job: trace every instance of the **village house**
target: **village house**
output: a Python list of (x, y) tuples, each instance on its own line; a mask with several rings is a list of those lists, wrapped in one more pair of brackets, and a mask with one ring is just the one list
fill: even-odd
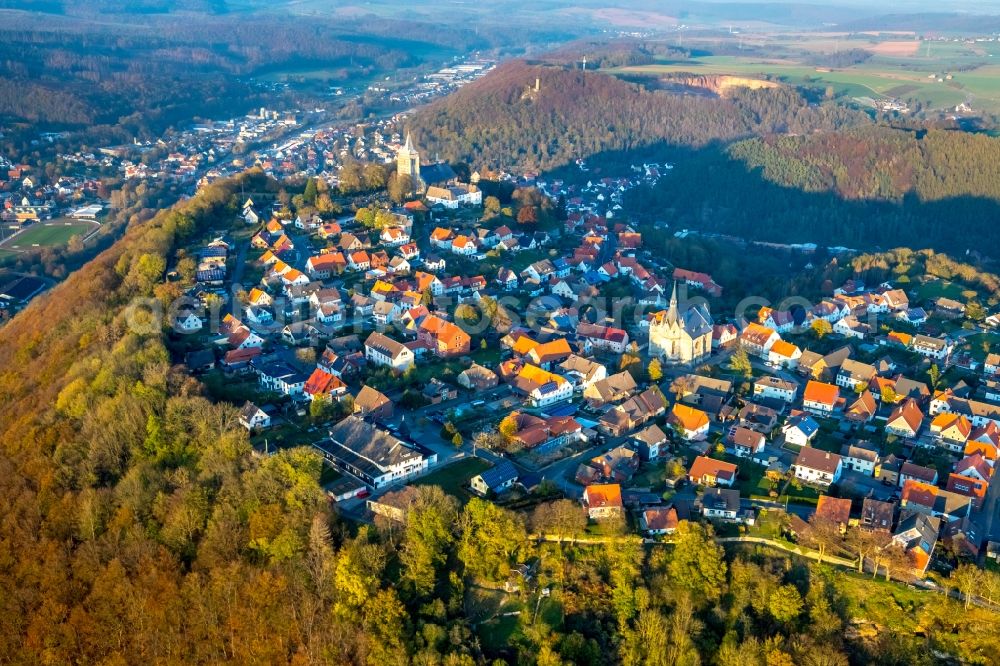
[(270, 428), (272, 421), (270, 414), (262, 408), (251, 402), (247, 401), (240, 412), (239, 419), (240, 424), (250, 432), (258, 431)]
[(499, 379), (494, 371), (475, 363), (459, 374), (457, 378), (459, 385), (467, 389), (478, 392), (488, 390), (496, 387), (499, 383)]
[(758, 313), (757, 319), (759, 324), (780, 334), (789, 333), (794, 329), (796, 324), (794, 314), (789, 311), (781, 311), (775, 310), (769, 307), (762, 307)]
[(575, 391), (584, 393), (585, 397), (588, 388), (607, 378), (607, 370), (604, 365), (588, 358), (572, 354), (557, 366), (558, 371), (573, 384)]
[(428, 345), (438, 357), (450, 357), (465, 354), (470, 351), (471, 337), (457, 325), (434, 315), (428, 315), (419, 323), (417, 331), (419, 340)]
[(901, 516), (899, 523), (893, 535), (892, 543), (902, 548), (907, 555), (912, 566), (912, 571), (920, 577), (925, 573), (929, 565), (937, 542), (940, 529), (940, 519), (920, 512), (908, 512), (906, 516)]
[(318, 367), (317, 367), (306, 381), (303, 390), (303, 392), (310, 401), (329, 401), (333, 399), (338, 399), (347, 393), (347, 386), (340, 378)]
[(771, 348), (774, 344), (780, 340), (780, 337), (776, 331), (755, 322), (750, 322), (741, 333), (739, 338), (739, 342), (744, 348), (748, 354), (766, 359)]
[(623, 515), (623, 504), (620, 484), (595, 484), (586, 487), (583, 496), (583, 500), (588, 512), (588, 517), (593, 520), (601, 520), (609, 518), (619, 517)]
[(722, 297), (723, 288), (715, 282), (709, 274), (686, 270), (681, 268), (675, 268), (672, 278), (677, 281), (683, 282), (689, 286), (701, 289), (713, 296)]
[(264, 390), (283, 394), (294, 399), (302, 397), (307, 376), (284, 362), (276, 361), (252, 364), (257, 375), (260, 386)]
[(801, 447), (809, 446), (810, 442), (815, 438), (819, 430), (819, 427), (815, 420), (809, 415), (804, 413), (798, 413), (790, 416), (782, 427), (782, 431), (785, 443)]
[(606, 404), (622, 402), (632, 396), (637, 390), (637, 385), (630, 372), (623, 371), (592, 383), (584, 389), (583, 396), (592, 407), (599, 407)]
[(752, 510), (746, 514), (741, 509), (740, 494), (738, 490), (712, 487), (704, 490), (700, 499), (703, 516), (710, 519), (716, 519), (731, 522), (742, 522), (753, 523)]
[(796, 383), (773, 376), (765, 375), (754, 381), (753, 388), (754, 397), (780, 400), (784, 402), (791, 403), (795, 401), (797, 395), (798, 387)]
[(567, 444), (578, 441), (587, 441), (588, 435), (581, 424), (572, 417), (554, 416), (544, 418), (524, 412), (513, 411), (505, 419), (514, 424), (515, 431), (510, 435), (511, 440), (525, 449), (538, 453), (548, 453), (554, 451)]
[(813, 380), (808, 381), (803, 394), (803, 409), (824, 416), (828, 416), (832, 414), (837, 407), (840, 400), (839, 388), (835, 385)]
[(733, 324), (728, 323), (726, 324), (717, 324), (713, 326), (712, 345), (712, 350), (723, 349), (727, 349), (733, 346), (737, 343), (739, 332)]
[(729, 429), (727, 436), (727, 442), (732, 450), (734, 455), (741, 458), (748, 458), (752, 459), (758, 454), (763, 452), (767, 440), (763, 434), (745, 427), (735, 426)]
[(599, 427), (612, 436), (621, 436), (643, 425), (649, 421), (665, 413), (667, 402), (661, 391), (657, 387), (653, 387), (631, 398), (620, 405), (604, 413), (600, 418)]
[(912, 480), (935, 486), (938, 482), (938, 472), (934, 469), (916, 464), (909, 461), (906, 461), (901, 464), (898, 476), (898, 483), (899, 487), (903, 487), (908, 480)]
[(877, 465), (879, 461), (879, 452), (877, 447), (866, 441), (859, 441), (851, 443), (847, 443), (842, 446), (840, 453), (844, 467), (869, 476), (873, 476)]
[(359, 415), (363, 418), (379, 421), (383, 421), (392, 417), (394, 412), (394, 406), (391, 400), (386, 396), (377, 390), (369, 386), (363, 386), (354, 399), (354, 414)]
[(951, 353), (951, 343), (946, 339), (939, 339), (920, 334), (914, 336), (911, 347), (914, 352), (931, 359), (938, 360), (943, 360)]
[(892, 530), (894, 521), (895, 505), (889, 502), (879, 501), (867, 496), (863, 501), (859, 524), (861, 528), (871, 531), (881, 531), (888, 532)]
[(850, 422), (857, 424), (862, 424), (870, 421), (875, 418), (878, 408), (875, 398), (871, 391), (866, 389), (859, 394), (844, 410), (844, 416)]
[(425, 452), (407, 444), (378, 427), (352, 415), (335, 424), (330, 430), (328, 438), (312, 444), (329, 463), (359, 479), (374, 489), (378, 489), (406, 480), (422, 473), (438, 461), (436, 454)]
[(647, 536), (668, 535), (675, 532), (679, 521), (677, 512), (675, 508), (671, 507), (653, 507), (645, 509), (640, 515), (640, 528)]
[(571, 398), (573, 394), (573, 385), (563, 377), (531, 364), (524, 364), (513, 378), (512, 386), (517, 393), (526, 397), (534, 407), (543, 407), (558, 403)]
[(578, 466), (576, 474), (576, 481), (582, 485), (589, 485), (593, 483), (603, 483), (607, 482), (624, 483), (628, 482), (638, 469), (640, 462), (639, 455), (634, 451), (623, 446), (619, 446)]
[(387, 366), (398, 372), (403, 372), (415, 365), (414, 353), (404, 345), (378, 332), (372, 332), (365, 342), (365, 356), (368, 361), (376, 365)]
[(792, 369), (796, 368), (803, 352), (798, 346), (783, 340), (779, 340), (773, 343), (767, 353), (766, 359), (768, 364), (777, 368)]
[(821, 495), (818, 499), (817, 506), (815, 514), (817, 518), (827, 521), (840, 529), (841, 533), (845, 533), (850, 523), (851, 500), (843, 498), (836, 498), (826, 495)]
[(839, 481), (843, 468), (842, 457), (836, 454), (806, 446), (801, 449), (792, 468), (794, 477), (806, 483), (822, 486), (828, 486)]
[(885, 427), (886, 432), (905, 438), (912, 439), (916, 437), (920, 430), (924, 416), (916, 400), (907, 399), (890, 414)]
[(688, 441), (703, 439), (710, 427), (709, 417), (704, 411), (679, 403), (675, 403), (667, 420), (669, 425), (675, 428), (680, 436)]
[(429, 204), (438, 204), (449, 209), (457, 209), (463, 205), (472, 206), (482, 205), (482, 193), (476, 185), (457, 183), (441, 187), (435, 186), (428, 187), (424, 195)]
[(495, 465), (470, 479), (470, 486), (473, 491), (482, 496), (486, 496), (491, 494), (496, 495), (512, 488), (519, 478), (519, 474), (516, 467), (509, 460), (502, 460)]
[(963, 452), (972, 433), (972, 424), (964, 415), (942, 412), (933, 418), (930, 424), (930, 432), (937, 440), (940, 446), (957, 453)]
[(860, 385), (867, 388), (872, 381), (876, 376), (877, 372), (874, 366), (856, 361), (849, 358), (844, 360), (836, 376), (835, 383), (841, 387), (853, 391)]
[(731, 487), (736, 481), (738, 469), (737, 465), (703, 456), (697, 456), (688, 472), (689, 481), (695, 485), (712, 486), (722, 486)]
[(643, 461), (654, 461), (659, 459), (666, 453), (668, 444), (668, 439), (666, 435), (658, 425), (652, 424), (636, 433), (632, 437), (632, 441), (633, 445), (640, 455)]
[(970, 497), (939, 488), (935, 485), (911, 479), (909, 479), (903, 484), (900, 496), (900, 508), (909, 511), (918, 512), (950, 522), (967, 518), (970, 514), (973, 501)]
[(629, 342), (629, 336), (623, 329), (584, 323), (580, 323), (576, 329), (577, 338), (594, 350), (605, 351), (618, 354), (623, 353)]

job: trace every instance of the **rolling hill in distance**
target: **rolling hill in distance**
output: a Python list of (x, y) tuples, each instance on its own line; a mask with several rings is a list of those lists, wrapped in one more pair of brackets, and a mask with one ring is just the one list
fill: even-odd
[[(672, 218), (677, 211), (701, 211), (700, 218), (682, 213), (674, 225), (775, 241), (818, 242), (869, 249), (900, 241), (915, 247), (936, 247), (963, 252), (970, 247), (968, 238), (997, 239), (992, 222), (1000, 199), (1000, 172), (991, 156), (1000, 151), (1000, 138), (951, 130), (917, 131), (874, 122), (866, 115), (831, 102), (813, 103), (792, 86), (758, 90), (736, 88), (724, 98), (680, 95), (618, 80), (606, 74), (517, 62), (505, 65), (482, 80), (418, 113), (411, 123), (421, 143), (449, 160), (509, 169), (546, 172), (586, 180), (573, 166), (576, 159), (599, 165), (601, 175), (616, 176), (639, 155), (677, 159), (679, 166), (652, 191), (640, 190), (630, 198), (631, 212), (653, 219)], [(809, 209), (814, 224), (802, 225), (800, 211)]]

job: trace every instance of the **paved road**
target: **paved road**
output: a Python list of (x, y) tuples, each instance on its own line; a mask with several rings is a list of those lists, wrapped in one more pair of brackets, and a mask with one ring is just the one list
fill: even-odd
[(236, 292), (243, 288), (242, 281), (246, 266), (246, 258), (250, 243), (248, 242), (240, 242), (237, 254), (236, 263), (230, 282), (231, 286), (228, 300), (225, 306), (226, 313), (230, 314), (237, 318), (241, 318), (242, 314), (240, 310), (242, 304), (236, 299)]
[(998, 511), (1000, 511), (1000, 474), (994, 474), (988, 486), (987, 492), (981, 509), (979, 513), (980, 524), (982, 528), (981, 538), (989, 540), (1000, 540), (1000, 525), (996, 519)]

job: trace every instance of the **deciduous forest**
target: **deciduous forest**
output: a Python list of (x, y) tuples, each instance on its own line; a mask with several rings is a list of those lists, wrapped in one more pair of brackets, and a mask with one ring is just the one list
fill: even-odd
[(911, 131), (872, 126), (841, 131), (800, 136), (773, 136), (750, 138), (720, 150), (692, 151), (682, 165), (652, 188), (640, 188), (629, 194), (630, 209), (640, 214), (670, 221), (674, 228), (693, 228), (783, 243), (809, 242), (863, 249), (900, 246), (935, 249), (956, 254), (986, 248), (1000, 240), (1000, 231), (993, 222), (1000, 213), (1000, 139), (950, 130)]
[[(0, 614), (0, 663), (405, 664), (740, 664), (926, 664), (938, 650), (972, 663), (988, 663), (998, 649), (994, 613), (935, 595), (815, 567), (767, 552), (722, 549), (708, 528), (682, 522), (675, 545), (647, 547), (622, 536), (613, 546), (564, 542), (582, 529), (581, 508), (568, 500), (542, 505), (526, 516), (477, 499), (462, 505), (433, 486), (412, 493), (403, 522), (360, 527), (337, 520), (319, 486), (320, 457), (304, 447), (266, 457), (253, 454), (232, 406), (206, 400), (203, 386), (172, 362), (163, 329), (144, 313), (175, 296), (178, 285), (161, 280), (179, 250), (203, 229), (235, 218), (240, 182), (217, 182), (195, 198), (130, 229), (123, 238), (0, 330)], [(512, 569), (527, 562), (538, 568), (534, 584), (512, 593), (537, 602), (535, 612), (503, 618), (497, 601)], [(260, 173), (249, 173), (243, 188), (268, 188)], [(539, 588), (556, 587), (558, 593), (542, 604)], [(557, 541), (538, 543), (531, 534), (557, 535)]]
[(598, 158), (602, 153), (647, 149), (658, 144), (699, 147), (758, 134), (797, 133), (863, 123), (868, 117), (837, 106), (812, 107), (792, 89), (741, 92), (728, 99), (673, 95), (655, 91), (600, 73), (587, 73), (571, 68), (532, 65), (519, 60), (502, 65), (498, 70), (414, 115), (412, 123), (419, 146), (446, 159), (515, 170), (549, 170), (579, 159)]
[(573, 173), (572, 162), (581, 158), (600, 175), (627, 175), (636, 161), (669, 161), (676, 166), (654, 186), (637, 188), (627, 195), (627, 213), (639, 219), (668, 222), (672, 229), (690, 228), (777, 242), (807, 242), (864, 249), (902, 245), (960, 253), (996, 243), (1000, 237), (994, 221), (1000, 213), (1000, 138), (945, 129), (917, 130), (898, 129), (877, 123), (864, 114), (835, 104), (811, 104), (793, 89), (743, 91), (721, 99), (658, 92), (599, 73), (514, 62), (415, 115), (413, 122), (421, 146), (450, 160), (514, 171), (540, 170), (586, 182), (587, 174)]

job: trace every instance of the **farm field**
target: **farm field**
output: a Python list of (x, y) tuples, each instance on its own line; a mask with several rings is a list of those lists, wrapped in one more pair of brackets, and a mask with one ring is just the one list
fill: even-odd
[(47, 222), (36, 223), (11, 239), (4, 246), (5, 250), (16, 249), (27, 249), (37, 246), (43, 247), (61, 245), (67, 243), (74, 235), (84, 235), (94, 230), (97, 225), (93, 222), (63, 219), (58, 219)]
[[(655, 76), (676, 73), (689, 73), (697, 75), (730, 75), (771, 78), (793, 86), (806, 85), (815, 88), (831, 87), (838, 97), (851, 99), (862, 97), (894, 97), (910, 102), (918, 102), (933, 110), (950, 110), (962, 102), (969, 102), (973, 109), (1000, 113), (1000, 45), (993, 43), (978, 45), (924, 42), (908, 56), (902, 47), (906, 42), (883, 42), (876, 46), (857, 40), (840, 40), (840, 48), (865, 48), (876, 51), (881, 46), (881, 53), (862, 63), (840, 68), (819, 67), (808, 62), (804, 53), (789, 50), (808, 46), (803, 41), (765, 47), (747, 55), (705, 55), (688, 59), (666, 59), (653, 64), (607, 69), (615, 74)], [(819, 48), (816, 52), (826, 52), (827, 42), (808, 45)], [(772, 50), (774, 57), (760, 55), (761, 50)], [(958, 68), (973, 68), (963, 72)]]

